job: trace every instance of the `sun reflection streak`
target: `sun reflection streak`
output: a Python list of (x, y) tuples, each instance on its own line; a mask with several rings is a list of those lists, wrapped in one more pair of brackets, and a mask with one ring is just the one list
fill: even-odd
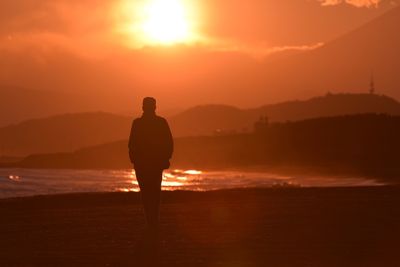
[[(162, 181), (162, 190), (168, 191), (184, 189), (190, 187), (192, 187), (199, 182), (196, 182), (201, 179), (200, 175), (205, 173), (201, 171), (191, 169), (187, 170), (174, 169), (176, 170), (171, 170), (163, 172)], [(139, 192), (140, 190), (138, 182), (136, 177), (136, 173), (134, 169), (128, 171), (124, 176), (128, 185), (123, 186), (115, 189), (116, 191), (125, 192)], [(195, 190), (200, 190), (196, 186)]]
[(182, 186), (185, 184), (180, 182), (174, 181), (163, 181), (162, 184), (163, 187), (177, 187)]
[(194, 170), (188, 170), (183, 173), (193, 175), (198, 175), (202, 174), (202, 171)]
[(138, 192), (140, 191), (139, 188), (119, 188), (115, 191), (122, 192)]
[(167, 172), (168, 173), (164, 173), (163, 176), (163, 180), (165, 180), (169, 178), (174, 178), (176, 177), (172, 174)]

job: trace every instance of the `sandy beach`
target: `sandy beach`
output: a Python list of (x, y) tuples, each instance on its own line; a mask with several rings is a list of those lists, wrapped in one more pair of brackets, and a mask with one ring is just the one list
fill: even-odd
[[(269, 266), (273, 267), (288, 266), (363, 266), (400, 266), (399, 250), (400, 230), (400, 187), (359, 187), (355, 188), (287, 188), (255, 189), (203, 192), (163, 192), (158, 256), (151, 254), (156, 266)], [(0, 266), (140, 266), (139, 262), (147, 255), (143, 248), (144, 222), (138, 193), (92, 193), (31, 197), (0, 200)], [(152, 266), (145, 262), (141, 266)]]

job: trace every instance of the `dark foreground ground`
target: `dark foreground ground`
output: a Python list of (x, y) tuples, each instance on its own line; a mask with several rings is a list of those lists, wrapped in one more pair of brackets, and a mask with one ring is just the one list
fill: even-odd
[(140, 259), (145, 262), (141, 266), (150, 266), (150, 260), (157, 266), (225, 266), (229, 267), (262, 266), (278, 267), (283, 266), (314, 266), (318, 267), (331, 266), (400, 266), (400, 187), (378, 187), (380, 188), (270, 189), (220, 191), (200, 193), (186, 192), (163, 192), (162, 218), (158, 257), (144, 249), (143, 222), (139, 195), (135, 193), (118, 193), (62, 195), (0, 200), (0, 266), (139, 266)]

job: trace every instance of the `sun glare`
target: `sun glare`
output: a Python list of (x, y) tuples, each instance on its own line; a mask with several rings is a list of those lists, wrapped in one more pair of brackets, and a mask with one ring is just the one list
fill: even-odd
[(123, 37), (123, 42), (129, 46), (136, 47), (159, 45), (187, 44), (201, 42), (205, 40), (200, 33), (200, 18), (202, 11), (198, 1), (188, 0), (121, 0), (112, 13), (115, 21), (115, 31)]
[(155, 43), (166, 44), (171, 44), (188, 41), (190, 34), (190, 24), (184, 4), (181, 0), (153, 0), (146, 5), (144, 10), (145, 14), (142, 26), (143, 33), (145, 34), (146, 38)]

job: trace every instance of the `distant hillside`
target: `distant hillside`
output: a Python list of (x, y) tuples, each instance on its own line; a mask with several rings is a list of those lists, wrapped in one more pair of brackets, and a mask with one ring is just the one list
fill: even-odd
[(174, 135), (179, 136), (211, 135), (218, 130), (237, 130), (250, 125), (254, 122), (255, 118), (253, 115), (244, 110), (235, 107), (223, 105), (204, 105), (191, 108), (177, 115), (170, 118), (170, 124)]
[[(400, 162), (397, 155), (400, 150), (400, 116), (395, 116), (368, 114), (313, 119), (296, 122), (276, 123), (264, 131), (251, 134), (238, 134), (222, 136), (176, 138), (175, 143), (175, 150), (172, 162), (172, 168), (219, 169), (238, 169), (251, 167), (266, 168), (287, 167), (296, 166), (303, 169), (316, 170), (332, 175), (341, 174), (367, 176), (399, 183), (400, 167)], [(127, 141), (121, 141), (103, 145), (81, 149), (71, 153), (35, 155), (30, 156), (12, 166), (31, 168), (63, 168), (114, 169), (131, 167), (128, 157)]]
[(315, 50), (289, 57), (284, 60), (276, 60), (266, 70), (272, 82), (266, 86), (280, 88), (289, 93), (298, 92), (311, 92), (315, 93), (326, 90), (328, 85), (330, 90), (337, 92), (337, 90), (353, 91), (368, 90), (369, 80), (372, 72), (374, 73), (377, 90), (398, 98), (400, 90), (400, 77), (397, 73), (400, 68), (400, 36), (399, 32), (400, 18), (400, 7), (396, 7), (383, 15), (348, 33), (334, 40)]
[(105, 113), (100, 112), (96, 113), (90, 113), (68, 114), (41, 119), (30, 120), (25, 122), (0, 128), (0, 154), (10, 156), (18, 156), (36, 153), (48, 153), (73, 151), (82, 147), (101, 144), (126, 138), (129, 133), (131, 122), (131, 118)]
[(55, 91), (48, 91), (34, 90), (11, 86), (0, 85), (0, 128), (10, 124), (23, 121), (28, 119), (47, 117), (59, 114), (76, 112), (78, 110), (82, 111), (94, 110), (87, 104), (85, 105), (81, 96), (77, 94), (71, 94)]
[[(132, 110), (132, 104), (129, 98), (125, 94), (121, 93), (116, 96), (112, 95), (112, 92), (105, 93), (101, 92), (81, 94), (77, 92), (60, 92), (60, 90), (47, 91), (30, 89), (4, 85), (0, 84), (0, 127), (4, 127), (8, 125), (22, 122), (27, 120), (36, 119), (70, 113), (78, 113), (104, 111), (113, 110), (120, 114), (130, 114), (133, 112), (120, 112), (123, 106), (127, 110)], [(135, 111), (141, 108), (139, 105), (135, 105), (138, 107)]]
[(366, 94), (331, 94), (329, 93), (324, 96), (317, 97), (304, 101), (296, 101), (288, 102), (272, 105), (268, 105), (252, 111), (254, 113), (267, 115), (271, 121), (285, 121), (289, 120), (294, 121), (320, 117), (327, 117), (352, 114), (375, 113), (379, 113), (395, 115), (400, 115), (400, 103), (394, 99), (384, 95)]
[(328, 94), (321, 97), (317, 97), (303, 101), (293, 101), (270, 105), (252, 109), (240, 109), (228, 106), (216, 105), (199, 106), (188, 110), (170, 119), (170, 123), (176, 136), (184, 136), (211, 135), (218, 130), (224, 133), (252, 131), (254, 122), (261, 116), (267, 116), (271, 122), (288, 121), (295, 121), (313, 118), (366, 113), (381, 113), (395, 115), (400, 115), (400, 103), (390, 97), (377, 95), (365, 94)]

